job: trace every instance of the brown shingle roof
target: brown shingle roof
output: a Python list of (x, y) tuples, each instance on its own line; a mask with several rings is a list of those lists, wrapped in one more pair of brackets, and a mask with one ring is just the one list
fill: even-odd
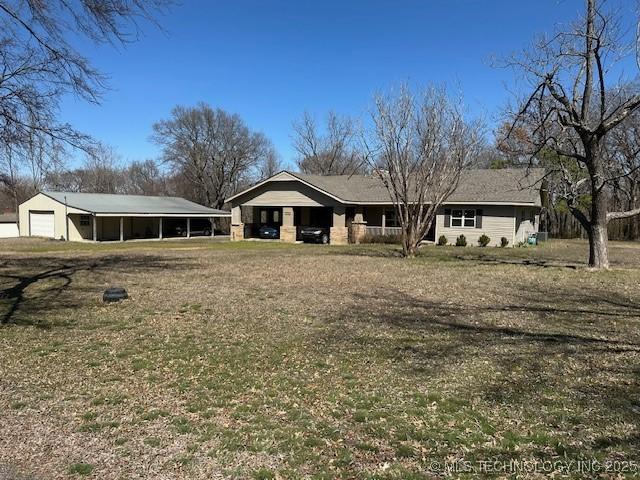
[[(462, 173), (458, 187), (446, 202), (491, 203), (528, 203), (540, 205), (540, 195), (541, 181), (544, 176), (544, 169), (535, 169), (485, 169), (467, 170)], [(345, 203), (369, 203), (390, 202), (389, 193), (379, 178), (374, 176), (353, 175), (321, 176), (287, 172), (292, 175), (340, 199)]]

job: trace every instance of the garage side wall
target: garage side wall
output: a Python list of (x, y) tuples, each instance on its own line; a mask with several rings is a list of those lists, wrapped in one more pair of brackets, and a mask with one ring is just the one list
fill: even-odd
[(36, 195), (19, 206), (19, 224), (20, 236), (30, 236), (30, 228), (29, 211), (54, 212), (54, 237), (58, 239), (61, 237), (66, 237), (65, 212), (65, 206), (41, 193)]
[[(19, 232), (20, 236), (30, 236), (30, 212), (53, 212), (54, 216), (54, 238), (59, 239), (62, 237), (66, 239), (67, 234), (65, 218), (65, 205), (41, 193), (39, 193), (19, 206), (18, 212), (19, 224)], [(71, 220), (69, 223), (69, 235), (72, 240), (82, 240), (82, 235)], [(68, 206), (66, 209), (66, 214), (87, 214), (87, 212)], [(76, 215), (70, 215), (71, 218)]]
[(11, 238), (19, 236), (18, 227), (16, 223), (0, 223), (0, 238)]
[(69, 241), (75, 241), (92, 240), (92, 234), (91, 217), (88, 225), (81, 225), (80, 219), (81, 215), (75, 214), (71, 214), (69, 217)]

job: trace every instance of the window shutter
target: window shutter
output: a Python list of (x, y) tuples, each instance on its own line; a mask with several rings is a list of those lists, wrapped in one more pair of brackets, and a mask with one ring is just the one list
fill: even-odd
[(481, 227), (482, 229), (482, 222), (483, 210), (481, 209), (477, 209), (476, 212), (476, 228), (480, 229)]
[(444, 212), (444, 227), (450, 227), (451, 223), (451, 210), (449, 209), (445, 209)]

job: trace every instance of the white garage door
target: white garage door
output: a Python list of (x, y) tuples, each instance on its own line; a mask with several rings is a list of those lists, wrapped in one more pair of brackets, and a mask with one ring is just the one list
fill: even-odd
[(54, 223), (54, 212), (36, 212), (30, 211), (30, 236), (37, 236), (48, 237), (52, 238), (55, 236)]

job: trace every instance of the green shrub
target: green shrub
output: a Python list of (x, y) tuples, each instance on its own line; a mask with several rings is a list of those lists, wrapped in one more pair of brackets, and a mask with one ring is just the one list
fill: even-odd
[(491, 239), (486, 234), (482, 234), (478, 239), (478, 243), (480, 247), (485, 247), (490, 243)]
[(506, 237), (502, 237), (501, 240), (500, 246), (503, 248), (508, 246), (509, 242), (509, 241)]
[(446, 236), (445, 235), (441, 235), (438, 240), (437, 245), (440, 246), (446, 246), (448, 242), (448, 240)]
[(467, 242), (466, 238), (462, 233), (456, 240), (456, 244), (454, 244), (458, 247), (465, 247), (467, 246)]

